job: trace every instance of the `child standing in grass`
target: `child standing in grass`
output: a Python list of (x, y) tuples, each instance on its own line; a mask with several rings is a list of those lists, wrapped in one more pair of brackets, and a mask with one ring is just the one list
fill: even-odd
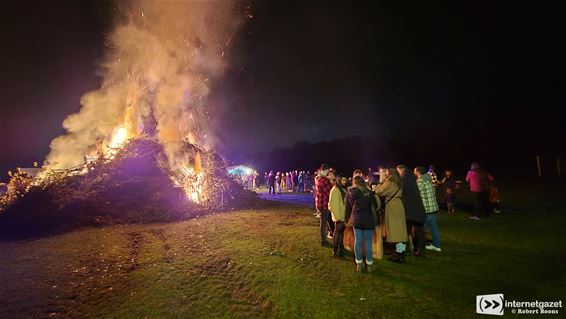
[(446, 203), (447, 207), (447, 211), (450, 216), (454, 213), (455, 192), (456, 184), (452, 171), (446, 169), (445, 175), (441, 182), (443, 190), (444, 195), (444, 199)]
[(501, 213), (500, 206), (500, 194), (498, 190), (495, 186), (494, 186), (493, 185), (490, 191), (490, 201), (492, 212), (495, 214), (499, 214)]

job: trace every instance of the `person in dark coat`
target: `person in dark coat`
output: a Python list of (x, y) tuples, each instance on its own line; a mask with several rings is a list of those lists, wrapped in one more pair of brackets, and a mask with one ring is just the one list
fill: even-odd
[(414, 249), (413, 255), (417, 256), (424, 257), (425, 247), (424, 225), (426, 218), (426, 212), (421, 198), (419, 189), (414, 175), (409, 170), (407, 166), (403, 165), (398, 165), (397, 170), (402, 180), (402, 185), (403, 193), (402, 202), (405, 209), (405, 214), (407, 229), (407, 233), (411, 235)]
[(269, 174), (267, 177), (267, 182), (269, 190), (269, 194), (272, 195), (272, 194), (275, 195), (275, 174), (271, 170)]
[(353, 226), (355, 239), (354, 250), (357, 271), (363, 270), (362, 242), (365, 242), (365, 251), (367, 271), (370, 272), (373, 270), (373, 237), (376, 224), (376, 216), (373, 208), (377, 209), (378, 205), (374, 195), (367, 187), (362, 176), (357, 176), (353, 178), (353, 187), (349, 190), (347, 198), (345, 216), (346, 221)]

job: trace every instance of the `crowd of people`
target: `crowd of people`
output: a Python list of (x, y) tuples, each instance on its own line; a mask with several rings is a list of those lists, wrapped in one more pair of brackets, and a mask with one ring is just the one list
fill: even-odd
[[(320, 220), (320, 238), (322, 246), (332, 247), (332, 255), (341, 258), (345, 256), (344, 241), (344, 231), (352, 227), (354, 235), (354, 255), (357, 271), (365, 270), (369, 272), (373, 270), (374, 255), (373, 246), (383, 241), (394, 246), (394, 252), (387, 260), (398, 263), (406, 262), (407, 244), (413, 247), (412, 254), (417, 257), (425, 257), (425, 251), (441, 252), (441, 233), (437, 223), (437, 215), (439, 211), (439, 201), (445, 204), (448, 214), (454, 214), (455, 191), (457, 184), (451, 171), (445, 171), (443, 178), (439, 179), (432, 165), (427, 168), (420, 166), (411, 169), (404, 164), (393, 167), (380, 167), (376, 173), (368, 169), (367, 174), (358, 169), (353, 172), (352, 176), (340, 175), (324, 163), (316, 173), (314, 187), (316, 215)], [(475, 210), (470, 219), (479, 220), (481, 214), (488, 218), (491, 212), (498, 212), (498, 207), (489, 206), (494, 200), (493, 192), (498, 190), (492, 184), (494, 178), (480, 167), (477, 163), (473, 163), (466, 177), (466, 181), (475, 195)], [(427, 244), (425, 240), (425, 228), (429, 230), (431, 239)], [(332, 238), (332, 243), (328, 242), (327, 238)]]
[(312, 188), (313, 175), (307, 171), (303, 171), (293, 170), (295, 171), (273, 173), (275, 171), (265, 172), (264, 177), (265, 184), (267, 187), (270, 195), (280, 194), (283, 192), (310, 192)]

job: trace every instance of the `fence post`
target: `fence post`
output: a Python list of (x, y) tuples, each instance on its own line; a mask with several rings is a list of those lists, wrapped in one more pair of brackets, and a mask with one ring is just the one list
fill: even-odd
[(538, 177), (540, 178), (542, 177), (542, 173), (540, 160), (540, 156), (537, 155), (536, 158), (537, 163)]

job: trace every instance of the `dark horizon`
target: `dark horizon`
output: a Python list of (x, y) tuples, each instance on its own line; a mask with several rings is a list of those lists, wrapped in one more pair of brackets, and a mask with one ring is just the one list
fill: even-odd
[[(562, 18), (566, 5), (560, 1), (534, 2), (462, 3), (443, 5), (425, 3), (315, 2), (251, 2), (253, 18), (246, 23), (230, 53), (231, 66), (210, 97), (214, 107), (214, 133), (218, 140), (217, 150), (230, 161), (250, 161), (273, 149), (290, 148), (298, 142), (321, 143), (353, 136), (373, 137), (394, 162), (442, 163), (467, 166), (475, 159), (495, 168), (521, 169), (534, 164), (534, 156), (565, 156), (566, 120), (562, 108), (566, 101), (566, 65), (562, 60), (566, 53), (566, 44), (561, 40), (566, 24)], [(10, 3), (3, 12), (0, 105), (0, 169), (4, 178), (6, 170), (43, 161), (53, 138), (65, 132), (60, 125), (66, 116), (79, 110), (80, 96), (99, 87), (97, 72), (105, 51), (105, 36), (112, 30), (114, 6), (110, 1), (62, 2)], [(364, 163), (375, 154), (364, 154), (349, 160)], [(332, 159), (322, 158), (316, 162), (332, 163)], [(340, 163), (350, 158), (336, 158)]]

